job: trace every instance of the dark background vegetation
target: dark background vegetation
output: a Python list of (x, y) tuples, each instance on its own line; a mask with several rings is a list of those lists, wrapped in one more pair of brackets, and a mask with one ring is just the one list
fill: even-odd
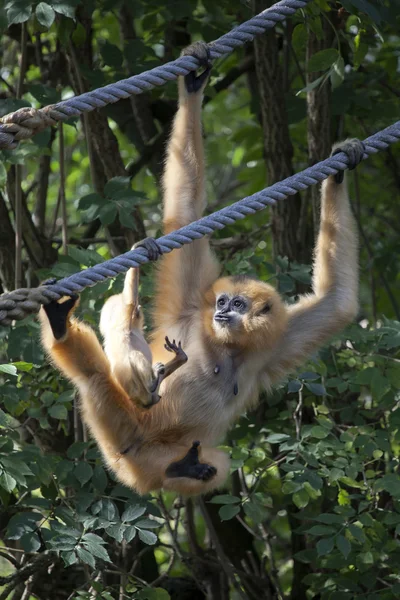
[[(38, 325), (33, 317), (0, 331), (0, 501), (0, 600), (145, 599), (343, 599), (388, 600), (400, 597), (400, 412), (399, 233), (400, 147), (395, 145), (366, 161), (348, 177), (361, 240), (361, 310), (358, 321), (287, 381), (231, 430), (224, 444), (232, 456), (233, 472), (225, 489), (211, 499), (187, 501), (166, 493), (141, 498), (112, 479), (80, 420), (74, 390), (45, 362), (38, 340)], [(209, 211), (218, 209), (329, 155), (332, 141), (349, 136), (364, 138), (398, 119), (400, 100), (400, 0), (348, 0), (341, 2), (315, 0), (291, 19), (215, 64), (205, 98), (204, 119), (207, 154)], [(88, 114), (57, 129), (48, 129), (0, 156), (0, 292), (36, 284), (47, 276), (63, 277), (129, 249), (131, 242), (160, 232), (160, 177), (166, 140), (176, 108), (176, 83)], [(140, 72), (179, 56), (181, 49), (195, 39), (211, 41), (268, 6), (269, 2), (229, 0), (47, 0), (11, 0), (1, 8), (0, 115), (24, 106), (39, 107)], [(253, 273), (276, 284), (289, 300), (308, 288), (314, 232), (318, 226), (319, 190), (315, 187), (214, 235), (212, 241), (227, 273)], [(121, 277), (83, 292), (80, 315), (96, 327), (103, 298), (121, 288)], [(142, 270), (142, 302), (147, 308), (152, 296), (151, 266)], [(22, 259), (15, 259), (15, 213), (22, 221)]]

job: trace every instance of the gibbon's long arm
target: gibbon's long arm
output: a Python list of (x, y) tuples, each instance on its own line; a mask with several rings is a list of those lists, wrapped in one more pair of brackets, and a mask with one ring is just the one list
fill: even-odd
[[(168, 149), (163, 183), (164, 187), (164, 232), (169, 233), (201, 217), (205, 206), (204, 159), (201, 119), (201, 110), (204, 88), (208, 78), (208, 64), (207, 45), (198, 45), (198, 57), (207, 69), (201, 76), (191, 72), (187, 77), (179, 79), (179, 107), (174, 122)], [(157, 290), (154, 315), (155, 328), (166, 328), (183, 316), (188, 316), (199, 308), (205, 291), (219, 274), (219, 266), (209, 247), (208, 239), (202, 239), (164, 256), (159, 265), (157, 277)]]
[[(275, 359), (269, 361), (267, 372), (272, 383), (281, 378), (283, 374), (304, 362), (305, 357), (314, 351), (334, 334), (339, 331), (357, 315), (358, 307), (358, 243), (357, 228), (350, 207), (346, 179), (341, 183), (337, 183), (334, 176), (330, 176), (322, 185), (321, 214), (320, 229), (316, 246), (313, 277), (313, 295), (305, 296), (288, 309), (289, 317), (288, 328), (281, 341), (275, 354)], [(353, 144), (362, 153), (362, 148), (358, 148), (359, 140), (352, 140), (339, 144), (343, 148), (348, 144)]]

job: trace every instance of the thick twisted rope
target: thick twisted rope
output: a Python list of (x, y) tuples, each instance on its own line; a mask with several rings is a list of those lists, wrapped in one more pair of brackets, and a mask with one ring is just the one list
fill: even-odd
[[(340, 171), (348, 168), (348, 156), (341, 152), (300, 172), (218, 211), (157, 239), (157, 243), (162, 253), (168, 253), (230, 224), (262, 209), (315, 184)], [(149, 262), (148, 251), (142, 246), (124, 254), (65, 278), (52, 285), (29, 289), (16, 290), (0, 296), (0, 325), (9, 325), (13, 319), (19, 320), (38, 311), (41, 304), (46, 304), (63, 296), (78, 292), (99, 282), (125, 272), (132, 267), (138, 267)], [(365, 150), (363, 159), (386, 148), (400, 139), (400, 120), (394, 124), (364, 140)]]
[[(27, 139), (50, 125), (54, 125), (59, 121), (65, 121), (71, 118), (129, 97), (152, 89), (196, 69), (200, 66), (196, 58), (189, 56), (183, 56), (176, 60), (123, 80), (46, 107), (41, 109), (23, 108), (7, 115), (0, 119), (0, 149), (12, 149), (16, 147), (19, 140)], [(242, 45), (251, 40), (257, 35), (266, 31), (293, 14), (300, 8), (304, 7), (312, 0), (281, 0), (281, 1), (225, 34), (209, 45), (211, 58), (213, 60), (231, 52), (237, 47)]]

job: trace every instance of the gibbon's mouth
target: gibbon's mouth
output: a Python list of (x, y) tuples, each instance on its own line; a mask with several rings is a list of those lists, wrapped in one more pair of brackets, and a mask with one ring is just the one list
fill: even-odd
[(214, 316), (214, 320), (220, 323), (225, 323), (227, 324), (231, 322), (232, 321), (232, 317), (228, 315), (224, 314), (215, 314)]

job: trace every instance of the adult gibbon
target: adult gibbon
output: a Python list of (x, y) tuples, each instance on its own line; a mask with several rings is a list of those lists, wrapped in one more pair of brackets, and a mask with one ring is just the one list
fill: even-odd
[[(358, 307), (358, 248), (357, 231), (350, 209), (346, 185), (341, 172), (323, 182), (320, 230), (316, 247), (313, 280), (313, 294), (301, 297), (295, 305), (287, 306), (276, 290), (266, 283), (244, 276), (219, 278), (219, 266), (205, 237), (163, 257), (158, 266), (151, 351), (154, 358), (162, 363), (168, 358), (165, 336), (181, 341), (189, 360), (162, 382), (160, 392), (162, 399), (149, 410), (141, 409), (130, 398), (130, 389), (135, 379), (135, 366), (126, 357), (130, 342), (125, 340), (106, 345), (107, 359), (90, 329), (68, 318), (68, 307), (63, 311), (66, 330), (61, 337), (53, 336), (42, 313), (44, 345), (59, 368), (75, 382), (81, 392), (84, 417), (101, 447), (108, 463), (123, 483), (142, 493), (162, 488), (188, 495), (201, 494), (223, 485), (229, 470), (229, 456), (213, 447), (222, 440), (228, 428), (239, 415), (256, 404), (261, 386), (269, 388), (355, 317)], [(203, 145), (201, 123), (202, 100), (210, 69), (208, 47), (198, 42), (186, 49), (183, 54), (195, 55), (204, 67), (203, 73), (192, 72), (179, 80), (179, 106), (169, 144), (164, 179), (164, 232), (168, 233), (201, 217), (205, 206)], [(363, 155), (363, 144), (357, 140), (349, 140), (336, 147), (333, 152), (346, 151), (352, 169), (359, 163)], [(44, 308), (51, 322), (50, 305)], [(102, 324), (106, 341), (109, 334)]]

